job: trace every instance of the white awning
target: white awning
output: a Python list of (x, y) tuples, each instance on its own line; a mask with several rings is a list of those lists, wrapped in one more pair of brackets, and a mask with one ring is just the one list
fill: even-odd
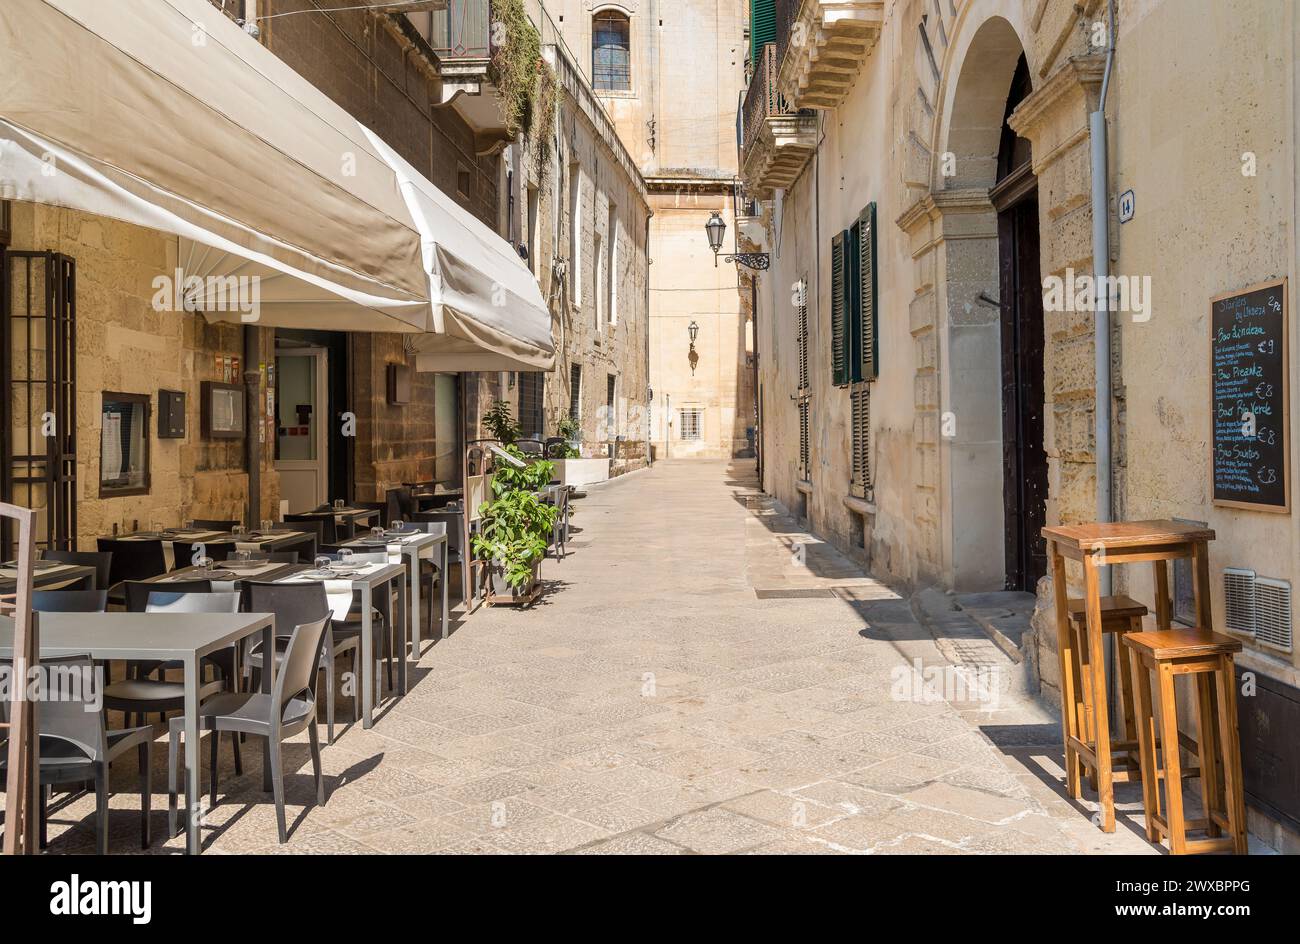
[[(213, 310), (213, 287), (228, 277), (259, 276), (261, 324), (338, 330), (410, 332), (419, 351), (468, 357), (437, 369), (473, 370), (475, 356), (511, 365), (500, 369), (535, 369), (552, 358), (549, 316), (536, 285), (518, 285), (522, 262), (503, 239), (458, 207), (352, 117), (204, 0), (3, 0), (0, 13), (0, 193), (9, 198), (72, 208), (172, 233), (180, 239), (178, 262), (186, 278), (197, 277), (185, 300), (213, 320), (252, 321), (244, 310)], [(497, 312), (490, 289), (506, 285), (510, 302)]]

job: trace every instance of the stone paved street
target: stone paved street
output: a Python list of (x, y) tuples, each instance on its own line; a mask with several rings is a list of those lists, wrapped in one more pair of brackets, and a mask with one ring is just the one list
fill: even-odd
[[(329, 803), (314, 808), (305, 742), (289, 748), (290, 842), (279, 847), (271, 798), (260, 792), (259, 751), (251, 745), (242, 779), (227, 769), (204, 835), (210, 852), (932, 853), (1051, 853), (1155, 851), (1140, 835), (1132, 795), (1121, 792), (1121, 827), (1106, 837), (1060, 795), (1054, 718), (1012, 697), (993, 712), (965, 703), (893, 697), (899, 679), (914, 680), (908, 665), (947, 666), (928, 631), (915, 621), (907, 602), (804, 533), (753, 489), (753, 463), (667, 462), (594, 489), (578, 503), (570, 557), (544, 564), (549, 591), (533, 609), (480, 611), (423, 656), (411, 694), (386, 704), (373, 731), (352, 724), (325, 753)], [(51, 814), (52, 851), (84, 851), (93, 845), (91, 801), (81, 798)], [(131, 852), (138, 835), (136, 798), (124, 791), (113, 798), (112, 849)], [(157, 764), (154, 807), (165, 809), (164, 768)], [(120, 770), (116, 790), (133, 790), (134, 770)], [(155, 836), (165, 822), (154, 812)]]

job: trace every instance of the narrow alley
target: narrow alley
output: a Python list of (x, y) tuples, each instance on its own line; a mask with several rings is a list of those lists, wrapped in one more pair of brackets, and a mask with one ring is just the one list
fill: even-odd
[[(1014, 853), (1157, 852), (1140, 835), (1140, 813), (1121, 813), (1121, 827), (1112, 837), (1099, 832), (1056, 788), (1059, 723), (1015, 702), (995, 708), (935, 700), (924, 692), (914, 668), (949, 665), (904, 600), (801, 531), (753, 488), (753, 463), (667, 462), (594, 488), (577, 505), (570, 556), (542, 567), (548, 590), (532, 609), (488, 608), (424, 653), (410, 695), (384, 706), (372, 731), (352, 724), (324, 754), (328, 803), (314, 808), (305, 738), (289, 746), (289, 843), (278, 846), (254, 756), (241, 779), (225, 771), (220, 802), (204, 814), (206, 848), (214, 852), (679, 853)], [(53, 852), (91, 846), (94, 821), (74, 806), (52, 816), (52, 837), (64, 821), (80, 824), (50, 845)], [(114, 846), (125, 852), (134, 842), (133, 794), (114, 796)], [(1044, 749), (998, 749), (984, 732), (999, 730), (1036, 735)]]

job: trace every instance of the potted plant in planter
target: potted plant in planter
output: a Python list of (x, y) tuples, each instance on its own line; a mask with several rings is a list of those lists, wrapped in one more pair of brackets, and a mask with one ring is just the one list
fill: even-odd
[(580, 425), (571, 416), (565, 415), (557, 423), (556, 434), (567, 442), (553, 445), (550, 452), (551, 457), (555, 459), (556, 475), (562, 483), (579, 489), (586, 485), (608, 480), (611, 462), (607, 457), (597, 458), (582, 458), (580, 450), (582, 431)]
[(493, 597), (506, 598), (512, 602), (531, 601), (537, 587), (538, 571), (558, 514), (558, 508), (543, 502), (536, 493), (550, 482), (554, 465), (546, 459), (527, 464), (525, 455), (516, 446), (508, 445), (504, 450), (522, 464), (518, 466), (503, 459), (499, 460), (492, 479), (493, 500), (480, 506), (481, 530), (471, 539), (475, 558), (488, 562)]

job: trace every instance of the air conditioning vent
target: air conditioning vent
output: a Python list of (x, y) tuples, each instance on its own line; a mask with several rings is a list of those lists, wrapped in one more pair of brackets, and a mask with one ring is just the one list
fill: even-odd
[(1292, 609), (1292, 591), (1289, 581), (1271, 578), (1258, 578), (1255, 582), (1255, 636), (1258, 643), (1289, 653), (1293, 648)]
[(1256, 576), (1254, 571), (1241, 568), (1225, 568), (1223, 572), (1225, 608), (1225, 626), (1230, 631), (1251, 637), (1255, 636), (1256, 618)]

